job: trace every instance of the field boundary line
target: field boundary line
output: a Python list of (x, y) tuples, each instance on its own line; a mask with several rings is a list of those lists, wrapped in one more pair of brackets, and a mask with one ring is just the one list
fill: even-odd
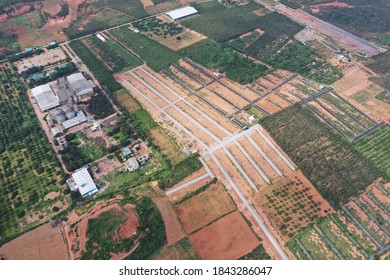
[(179, 191), (188, 187), (195, 183), (196, 183), (208, 177), (210, 177), (210, 174), (208, 173), (205, 174), (200, 176), (190, 181), (179, 186), (175, 188), (165, 192), (165, 193), (167, 196)]

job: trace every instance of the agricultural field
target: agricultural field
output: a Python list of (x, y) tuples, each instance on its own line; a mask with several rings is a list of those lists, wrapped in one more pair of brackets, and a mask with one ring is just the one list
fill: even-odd
[(386, 252), (385, 246), (389, 244), (390, 237), (388, 225), (390, 217), (383, 209), (386, 209), (386, 202), (389, 198), (388, 193), (385, 192), (383, 182), (379, 181), (368, 187), (366, 191), (357, 198), (351, 201), (341, 210), (328, 216), (312, 227), (297, 235), (286, 244), (298, 259), (377, 259), (381, 257), (382, 251)]
[(340, 209), (340, 204), (347, 202), (349, 198), (357, 194), (379, 177), (383, 177), (385, 174), (376, 168), (356, 151), (343, 139), (332, 131), (333, 130), (323, 123), (309, 110), (300, 105), (296, 105), (275, 114), (265, 119), (262, 123), (265, 128), (275, 140), (282, 148), (301, 169), (304, 175), (311, 181), (318, 191), (329, 203), (335, 210)]
[(0, 235), (6, 238), (11, 237), (41, 222), (46, 218), (55, 215), (52, 209), (59, 200), (64, 200), (60, 210), (67, 206), (63, 194), (54, 199), (44, 200), (45, 196), (52, 192), (62, 192), (64, 187), (64, 174), (56, 157), (48, 144), (43, 132), (40, 127), (26, 94), (26, 89), (17, 76), (11, 65), (3, 62), (0, 66), (0, 184), (1, 188), (0, 201)]
[(353, 147), (360, 153), (370, 161), (379, 169), (390, 178), (390, 141), (389, 137), (390, 133), (390, 129), (389, 125), (385, 125), (381, 127), (370, 133), (363, 138), (358, 140), (359, 141), (354, 142)]
[(211, 40), (206, 39), (181, 50), (180, 53), (184, 56), (188, 57), (198, 63), (210, 69), (215, 69), (221, 73), (225, 73), (228, 78), (242, 84), (247, 84), (268, 73), (268, 68), (265, 66), (249, 59), (227, 47), (225, 47)]
[(193, 197), (183, 201), (174, 207), (180, 220), (187, 234), (190, 234), (210, 224), (221, 217), (235, 210), (236, 206), (227, 193), (221, 183), (217, 183), (208, 187), (207, 189)]
[(127, 48), (131, 49), (139, 55), (146, 63), (149, 67), (156, 71), (160, 71), (163, 69), (168, 69), (170, 64), (177, 62), (180, 58), (179, 54), (164, 46), (158, 43), (144, 35), (138, 34), (129, 29), (129, 28), (125, 26), (115, 29), (114, 29), (109, 32), (110, 36), (117, 40)]
[(232, 8), (228, 8), (216, 1), (212, 1), (210, 2), (192, 5), (198, 10), (200, 15), (187, 19), (182, 22), (183, 25), (200, 33), (214, 40), (224, 42), (255, 29), (259, 20), (259, 16), (252, 12), (263, 7), (255, 2), (250, 2), (249, 4)]
[(330, 206), (321, 196), (313, 186), (303, 175), (300, 171), (296, 171), (289, 176), (273, 182), (271, 186), (259, 192), (256, 197), (256, 201), (266, 213), (268, 218), (273, 222), (285, 240), (289, 239), (306, 228), (312, 226), (320, 218), (333, 213), (333, 210)]
[(248, 45), (244, 50), (246, 54), (258, 59), (266, 62), (270, 60), (270, 58), (286, 45), (293, 37), (296, 34), (303, 29), (303, 26), (299, 25), (288, 18), (280, 14), (274, 12), (274, 13), (267, 14), (259, 18), (257, 25), (264, 33), (259, 37)]
[(27, 14), (15, 17), (8, 21), (8, 23), (13, 29), (16, 25), (19, 29), (21, 27), (25, 29), (26, 32), (30, 32), (40, 28), (44, 26), (45, 22), (45, 21), (42, 15), (39, 11), (36, 10), (32, 12)]
[(126, 71), (131, 69), (142, 64), (142, 62), (120, 46), (114, 42), (110, 41), (103, 42), (95, 36), (91, 36), (81, 40), (85, 46), (89, 48), (92, 51), (96, 58), (100, 60), (108, 70), (114, 73), (121, 71)]
[(2, 257), (6, 260), (68, 260), (69, 258), (67, 245), (63, 238), (63, 228), (60, 226), (53, 227), (48, 223), (45, 224), (34, 229), (23, 235), (16, 238), (0, 247)]
[(343, 77), (342, 72), (334, 66), (319, 58), (316, 54), (306, 47), (297, 42), (293, 42), (285, 47), (279, 52), (264, 59), (265, 62), (277, 69), (284, 69), (293, 72), (298, 73), (319, 83), (328, 85)]

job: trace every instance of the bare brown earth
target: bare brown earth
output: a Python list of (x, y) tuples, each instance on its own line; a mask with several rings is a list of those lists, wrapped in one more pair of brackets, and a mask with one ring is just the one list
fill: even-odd
[(209, 260), (235, 260), (247, 254), (259, 245), (259, 241), (243, 218), (239, 211), (236, 211), (226, 216), (225, 216), (212, 224), (189, 236), (191, 241), (198, 252), (202, 259)]
[(67, 245), (60, 230), (60, 227), (56, 227), (52, 228), (50, 224), (45, 224), (5, 244), (0, 248), (0, 252), (5, 259), (12, 260), (69, 260)]
[(62, 1), (60, 0), (47, 0), (43, 2), (43, 6), (42, 11), (47, 13), (53, 16), (59, 13), (61, 9), (60, 3), (61, 5)]
[(209, 224), (224, 215), (235, 210), (236, 208), (234, 203), (224, 189), (221, 183), (218, 183), (210, 187), (205, 191), (181, 203), (175, 207), (179, 218), (186, 232), (191, 233)]

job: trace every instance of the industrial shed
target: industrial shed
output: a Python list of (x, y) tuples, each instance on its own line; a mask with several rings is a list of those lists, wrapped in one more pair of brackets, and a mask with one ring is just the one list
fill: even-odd
[(93, 88), (90, 82), (84, 77), (82, 73), (76, 73), (67, 77), (67, 80), (70, 86), (70, 87), (76, 96), (81, 96), (93, 92)]
[(189, 6), (182, 8), (168, 12), (165, 14), (173, 21), (175, 21), (186, 18), (193, 15), (198, 14), (198, 11), (194, 8), (190, 6)]
[(55, 95), (49, 84), (45, 84), (34, 88), (32, 90), (32, 95), (37, 103), (39, 107), (43, 112), (58, 106), (60, 105), (58, 97)]
[(75, 171), (75, 172), (72, 176), (72, 180), (68, 180), (68, 184), (71, 189), (75, 191), (79, 191), (82, 197), (86, 197), (86, 196), (95, 194), (98, 190), (96, 185), (95, 184), (86, 167), (84, 167)]

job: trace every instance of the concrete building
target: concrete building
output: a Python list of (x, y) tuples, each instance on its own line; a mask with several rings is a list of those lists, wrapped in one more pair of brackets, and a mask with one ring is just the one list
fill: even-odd
[(67, 81), (68, 81), (70, 87), (76, 96), (80, 97), (86, 94), (93, 93), (93, 87), (89, 81), (84, 77), (82, 73), (76, 73), (67, 77)]
[(136, 158), (134, 157), (132, 157), (128, 159), (125, 163), (126, 169), (130, 172), (132, 172), (138, 170), (140, 165), (139, 164)]
[(188, 6), (186, 7), (170, 11), (165, 14), (173, 21), (176, 21), (182, 19), (198, 14), (198, 11), (194, 8), (190, 6)]
[(37, 103), (39, 107), (43, 112), (56, 107), (60, 105), (58, 97), (55, 95), (49, 84), (45, 84), (34, 88), (30, 91), (32, 91), (32, 95)]
[(74, 174), (72, 174), (72, 180), (68, 179), (68, 184), (71, 190), (75, 191), (79, 191), (81, 196), (83, 197), (90, 196), (98, 192), (97, 186), (95, 184), (86, 167), (84, 167), (77, 170), (76, 170)]

